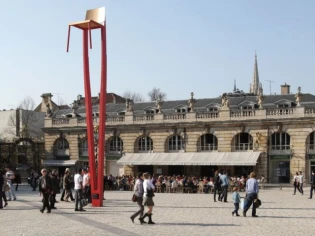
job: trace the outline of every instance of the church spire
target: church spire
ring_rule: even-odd
[[[255,50],[255,56],[254,71],[253,78],[250,88],[250,93],[252,93],[256,95],[258,95],[260,92],[261,85],[259,81],[258,65],[257,60],[257,55]]]

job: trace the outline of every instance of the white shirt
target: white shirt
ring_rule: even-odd
[[[152,184],[150,180],[145,179],[143,183],[144,194],[145,193],[147,193],[147,188],[152,189],[154,190],[155,188],[153,184]],[[145,194],[144,196],[146,196]]]
[[[304,176],[303,175],[299,175],[299,183],[303,183]]]
[[[86,174],[84,174],[83,177],[83,187],[91,185],[90,184],[90,178],[88,173]]]
[[[74,184],[74,189],[77,190],[82,189],[81,186],[81,184],[83,180],[82,176],[79,174],[75,174],[74,178],[74,182],[75,186]]]
[[[10,183],[11,183],[11,179],[12,180],[15,178],[14,173],[14,172],[10,170],[11,171],[7,171],[6,174],[7,182]]]

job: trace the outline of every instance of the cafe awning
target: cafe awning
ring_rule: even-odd
[[[205,166],[209,165],[218,166],[255,166],[259,157],[262,152],[255,152],[209,152],[177,153],[127,153],[120,158],[117,162],[117,164],[126,165],[196,165]]]
[[[44,160],[43,162],[43,166],[51,166],[55,167],[62,166],[74,166],[78,160]]]

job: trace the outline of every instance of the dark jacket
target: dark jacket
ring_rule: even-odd
[[[312,184],[314,187],[315,183],[315,175],[312,175]]]
[[[220,184],[220,179],[219,175],[215,175],[214,177],[213,184],[214,182],[214,186],[218,187],[222,184]]]
[[[49,176],[51,177],[52,186],[52,190],[55,194],[60,193],[59,184],[57,177],[58,176],[53,175]]]
[[[0,173],[0,193],[2,193],[3,186],[4,182],[4,179],[2,173]],[[0,198],[1,202],[2,200],[2,198]]]
[[[49,194],[52,190],[52,181],[50,176],[48,175],[44,176],[46,177],[42,176],[40,177],[39,182],[39,192],[47,192],[45,193],[49,192]],[[46,181],[46,186],[47,187],[43,188],[42,185],[44,178]]]
[[[70,175],[64,175],[63,180],[63,182],[64,188],[68,190],[71,189],[71,184],[70,177],[71,179]]]

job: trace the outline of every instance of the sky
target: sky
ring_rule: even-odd
[[[272,80],[272,93],[280,93],[280,85],[286,83],[291,85],[291,92],[295,93],[300,85],[303,93],[314,93],[315,81],[314,77],[315,67],[315,0],[266,0],[262,1],[242,0],[188,0],[92,0],[86,1],[80,0],[31,1],[18,0],[1,2],[0,22],[6,22],[1,25],[0,56],[1,83],[0,90],[0,110],[16,108],[25,97],[30,96],[39,104],[43,93],[52,93],[55,103],[63,101],[70,105],[79,93],[84,95],[82,49],[82,34],[79,29],[71,28],[70,53],[66,53],[68,23],[84,20],[86,10],[106,6],[108,72],[107,91],[122,94],[126,91],[137,92],[145,95],[155,86],[167,94],[167,100],[188,99],[193,91],[196,99],[217,97],[223,93],[232,91],[235,79],[238,88],[247,92],[253,76],[255,50],[257,52],[259,75],[266,95],[270,93],[268,80]],[[100,85],[100,32],[95,30],[92,35],[93,49],[89,50],[92,94],[97,96]]]

